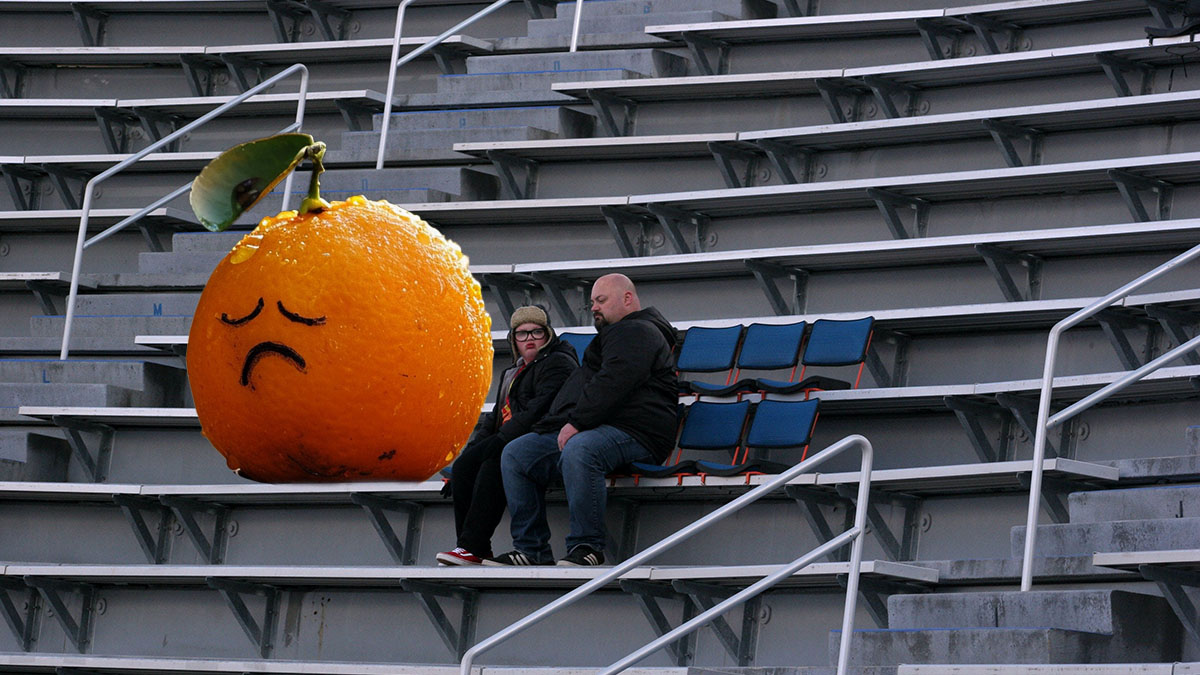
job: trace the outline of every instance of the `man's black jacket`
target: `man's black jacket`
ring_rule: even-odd
[[[677,383],[672,352],[676,339],[675,330],[655,308],[649,307],[630,314],[618,321],[602,328],[584,352],[581,366],[567,379],[545,418],[534,426],[534,431],[541,433],[557,432],[568,421],[581,431],[608,424],[629,434],[651,453],[659,463],[673,450],[677,422]]]

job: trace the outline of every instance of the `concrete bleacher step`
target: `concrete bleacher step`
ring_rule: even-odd
[[[1079,492],[1069,495],[1070,523],[1099,523],[1113,521],[1144,520],[1200,517],[1200,485],[1161,485],[1136,488]]]
[[[410,203],[418,203],[415,199],[425,193],[436,196],[436,201],[491,199],[498,193],[498,183],[494,176],[473,169],[460,167],[432,167],[427,168],[347,169],[330,170],[321,175],[321,193],[328,199],[342,199],[357,194],[364,194],[373,199],[401,200]],[[304,171],[296,173],[292,186],[293,194],[306,195],[310,173]],[[277,210],[278,203],[270,196],[259,204]],[[280,193],[282,185],[274,191]]]
[[[638,49],[634,50],[600,50],[581,52],[568,52],[475,56],[468,59],[466,74],[473,75],[505,73],[582,70],[600,70],[604,69],[632,71],[648,77],[669,77],[686,74],[688,59],[673,53],[656,49]]]
[[[45,384],[0,382],[0,422],[30,422],[27,418],[21,417],[17,412],[18,407],[24,405],[50,405],[96,407],[126,407],[135,405],[140,393],[131,389],[106,384],[84,383],[53,383]]]
[[[62,438],[39,433],[31,433],[21,429],[12,429],[0,428],[0,481],[35,481],[39,482],[64,481],[67,477],[70,449],[68,443]]]
[[[77,338],[88,338],[120,336],[127,337],[131,344],[134,337],[138,335],[170,335],[187,334],[190,330],[193,313],[181,314],[95,315],[76,315],[72,329],[72,342]],[[41,316],[31,318],[31,329],[32,337],[62,338],[65,319],[63,316]]]
[[[888,599],[889,629],[855,631],[851,653],[854,664],[881,665],[908,663],[1110,663],[1137,661],[1172,661],[1178,659],[1180,627],[1167,602],[1160,597],[1106,588],[1095,590],[1016,591],[894,595]],[[830,654],[835,657],[841,635],[835,631],[830,634]]]
[[[73,359],[65,361],[54,359],[0,359],[0,380],[6,384],[21,383],[40,385],[52,384],[99,383],[121,387],[141,392],[139,405],[175,406],[181,404],[185,377],[184,369],[159,363],[134,360],[100,359]]]
[[[736,17],[717,11],[684,11],[638,14],[608,14],[590,13],[585,9],[580,22],[580,32],[590,34],[620,34],[644,31],[646,26],[664,23],[702,23],[732,20]],[[570,35],[573,28],[573,15],[551,19],[535,19],[528,22],[528,37],[533,38]],[[610,3],[594,3],[601,5]]]
[[[472,142],[465,139],[477,139],[481,142],[497,141],[502,139],[516,141],[557,139],[558,135],[552,131],[530,126],[515,125],[487,127],[426,129],[418,131],[388,129],[387,159],[407,159],[420,157],[432,162],[452,158],[461,161],[468,160],[469,156],[455,152],[451,149],[456,142]],[[336,155],[351,161],[361,161],[372,160],[376,157],[379,139],[379,131],[343,132],[341,149]]]
[[[557,106],[531,106],[510,108],[393,112],[389,124],[389,130],[401,130],[415,133],[450,129],[499,128],[503,129],[524,126],[529,126],[558,133],[565,136],[588,136],[595,120],[593,116]],[[372,120],[372,129],[377,132],[380,128],[382,115],[376,114]]]
[[[1061,556],[1086,555],[1098,552],[1121,552],[1159,550],[1175,550],[1194,547],[1196,543],[1196,533],[1200,531],[1200,517],[1178,517],[1171,518],[1127,520],[1102,522],[1039,525],[1035,555],[1040,556]],[[1023,554],[1025,526],[1014,526],[1011,531],[1011,550],[1016,558]]]
[[[549,91],[551,85],[560,82],[576,82],[594,80],[625,80],[641,78],[642,74],[636,71],[620,68],[575,68],[575,69],[490,72],[467,74],[443,75],[438,79],[437,88],[439,94],[469,94],[499,91]]]

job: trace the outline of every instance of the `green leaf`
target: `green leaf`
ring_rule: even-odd
[[[297,166],[304,156],[303,151],[315,142],[311,135],[299,133],[288,133],[248,142],[227,150],[207,165],[193,182],[190,198],[192,210],[204,227],[212,231],[222,231],[269,192]]]

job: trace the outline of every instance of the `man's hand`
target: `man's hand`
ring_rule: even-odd
[[[557,439],[558,448],[561,452],[567,441],[580,431],[570,423],[566,423],[561,429]]]

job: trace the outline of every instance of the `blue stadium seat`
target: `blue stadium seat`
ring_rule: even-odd
[[[756,388],[763,393],[786,394],[819,390],[833,390],[857,388],[861,379],[862,372],[873,331],[873,316],[855,320],[836,320],[820,319],[813,324],[800,361],[803,367],[798,380],[789,382],[761,378],[756,381]],[[805,371],[809,366],[832,367],[858,365],[854,383],[821,375],[805,377]]]
[[[742,370],[772,370],[793,369],[789,377],[794,377],[807,324],[803,321],[786,324],[770,324],[754,323],[748,326],[736,363],[737,370],[730,379],[738,381],[724,386],[692,381],[690,391],[699,395],[726,396],[754,391],[758,388],[754,379],[738,379]]]
[[[575,350],[578,359],[582,362],[583,352],[596,336],[596,333],[565,333],[559,333],[559,338],[571,345]]]
[[[685,450],[715,451],[720,450],[730,451],[735,461],[737,451],[745,428],[750,406],[748,400],[729,403],[697,402],[688,407],[673,462],[665,466],[639,462],[631,463],[631,475],[658,478],[696,473],[696,460],[680,460],[679,455]]]
[[[681,374],[689,372],[706,373],[728,371],[725,385],[729,384],[743,329],[740,324],[722,328],[692,327],[685,333],[676,361],[676,368]],[[691,393],[689,382],[680,381],[680,393]]]
[[[788,469],[791,465],[760,459],[748,459],[749,448],[764,449],[802,448],[801,462],[806,458],[809,445],[818,415],[819,398],[800,401],[786,401],[764,400],[755,406],[754,416],[744,442],[740,461],[735,457],[735,464],[723,464],[702,460],[695,461],[695,470],[702,475],[727,476],[778,473]]]

